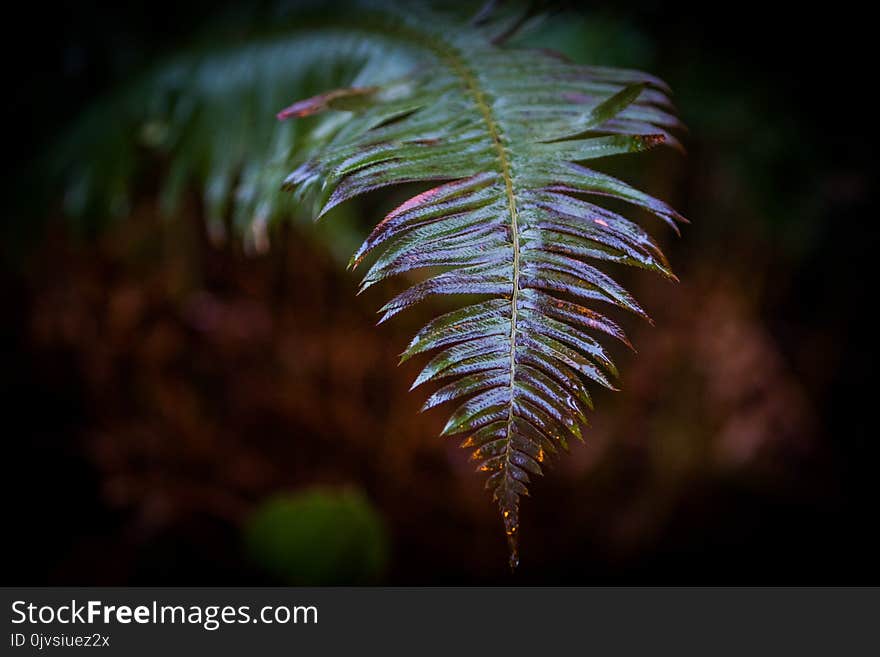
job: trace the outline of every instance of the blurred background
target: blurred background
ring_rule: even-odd
[[[654,229],[682,283],[675,286],[639,271],[623,279],[657,324],[625,323],[639,354],[618,353],[622,393],[598,392],[589,437],[558,460],[523,503],[521,567],[511,578],[501,522],[458,441],[437,438],[447,410],[417,413],[428,391],[407,392],[421,362],[396,363],[413,332],[446,305],[428,304],[378,328],[375,313],[392,286],[355,297],[358,278],[343,269],[348,254],[405,192],[374,194],[318,226],[288,221],[273,232],[271,249],[257,256],[232,239],[220,245],[209,239],[202,200],[187,193],[171,220],[160,210],[159,169],[144,168],[123,221],[84,227],[65,218],[59,192],[40,185],[41,161],[82,111],[157,60],[196,39],[212,41],[212,21],[247,10],[241,2],[158,2],[104,7],[88,2],[22,8],[19,43],[3,43],[11,73],[4,110],[3,322],[0,390],[4,411],[7,558],[5,584],[291,584],[877,583],[877,438],[873,415],[877,358],[870,312],[877,294],[866,273],[876,255],[878,226],[874,213],[874,73],[867,73],[868,24],[848,9],[773,15],[764,7],[597,1],[587,9],[563,5],[516,43],[558,49],[576,61],[643,69],[666,79],[689,132],[682,137],[689,154],[659,152],[609,163],[608,169],[672,204],[693,222],[679,239]]]

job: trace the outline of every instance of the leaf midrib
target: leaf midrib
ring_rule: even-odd
[[[405,35],[414,42],[432,51],[438,59],[460,78],[482,117],[496,154],[504,184],[510,219],[511,239],[513,248],[509,362],[510,368],[508,411],[506,420],[503,487],[509,486],[515,415],[516,365],[516,340],[518,328],[518,299],[520,291],[520,246],[517,202],[510,162],[502,137],[502,131],[493,113],[492,106],[477,77],[469,66],[460,48],[435,32],[414,29],[411,25],[397,25],[396,30],[401,36]],[[511,567],[515,567],[518,559],[516,534],[518,519],[509,515],[517,509],[508,508],[505,501],[500,500],[510,552]]]
[[[504,181],[510,219],[513,254],[512,268],[513,282],[511,298],[510,341],[510,393],[506,426],[506,442],[504,456],[504,468],[505,486],[510,475],[516,377],[516,339],[518,316],[518,299],[520,287],[520,249],[518,213],[511,169],[506,149],[502,140],[500,127],[477,77],[466,64],[461,54],[451,46],[446,45],[442,50],[438,49],[440,55],[454,72],[461,77],[467,90],[481,114],[493,143]],[[509,527],[506,522],[505,528],[511,544],[511,559],[514,559],[516,550],[514,540],[515,525]],[[504,508],[503,512],[506,521],[510,510]]]

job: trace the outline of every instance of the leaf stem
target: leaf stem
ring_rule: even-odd
[[[437,49],[440,55],[461,78],[482,116],[496,151],[500,169],[504,182],[510,219],[512,250],[512,267],[513,281],[511,299],[510,338],[510,377],[509,381],[510,395],[506,428],[506,442],[504,456],[504,482],[500,486],[508,487],[510,475],[516,379],[516,345],[518,314],[518,299],[520,288],[520,244],[517,206],[510,163],[498,124],[492,112],[492,107],[475,74],[467,67],[460,54],[450,47]],[[518,564],[517,534],[518,530],[518,504],[510,505],[508,496],[504,495],[500,501],[510,553],[510,565],[513,570]]]

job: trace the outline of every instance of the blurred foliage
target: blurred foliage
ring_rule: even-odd
[[[354,283],[325,252],[291,234],[265,256],[247,259],[230,244],[220,249],[210,246],[197,213],[165,227],[175,232],[163,237],[157,210],[146,207],[87,251],[53,239],[32,267],[35,296],[26,323],[33,370],[44,386],[76,394],[85,415],[71,430],[46,432],[44,445],[74,444],[97,474],[97,499],[111,511],[122,543],[112,534],[98,540],[101,551],[114,550],[119,577],[137,578],[136,570],[168,535],[237,572],[240,557],[212,533],[193,534],[187,529],[203,518],[235,530],[276,491],[357,483],[375,503],[390,532],[394,556],[385,581],[400,583],[501,581],[507,571],[495,513],[458,442],[433,437],[443,426],[442,412],[417,413],[424,396],[407,390],[418,369],[412,362],[395,368],[400,347],[425,316],[444,309],[438,301],[378,332],[373,325],[375,300],[363,295],[338,305],[337,295],[353,293]],[[743,285],[704,263],[696,265],[685,289],[643,277],[633,290],[649,301],[657,326],[638,328],[632,337],[641,347],[638,359],[622,354],[626,395],[599,394],[586,445],[575,444],[549,477],[535,482],[536,495],[524,508],[526,560],[522,576],[526,582],[606,577],[650,552],[684,511],[693,523],[710,523],[719,510],[712,501],[731,484],[762,492],[791,489],[810,471],[814,410],[772,337],[767,334]],[[58,563],[59,572],[95,572],[97,566],[68,553]],[[204,572],[203,556],[185,562],[178,557],[170,572]],[[730,522],[731,533],[761,521],[761,515]],[[32,421],[31,432],[53,414]]]
[[[318,488],[291,494],[279,494],[258,505],[245,521],[244,534],[248,552],[258,565],[288,585],[347,585],[377,583],[388,565],[388,539],[380,516],[363,494],[353,488],[341,489]]]
[[[268,248],[266,233],[270,222],[297,214],[297,207],[280,188],[296,152],[304,147],[315,121],[278,123],[274,114],[294,100],[345,84],[368,86],[393,79],[415,65],[412,46],[350,3],[331,12],[308,6],[289,11],[282,9],[246,21],[222,46],[202,45],[174,55],[112,91],[109,96],[83,112],[61,143],[52,150],[49,179],[64,189],[64,210],[90,232],[110,218],[128,215],[136,186],[157,167],[161,172],[161,203],[164,213],[174,213],[186,189],[199,189],[210,233],[215,241],[223,240],[230,231],[254,251]]]
[[[509,42],[512,46],[543,49],[548,48],[563,54],[575,62],[586,64],[598,64],[643,70],[653,70],[656,64],[655,47],[651,39],[629,21],[619,15],[600,10],[594,10],[586,14],[579,12],[566,11],[547,14],[533,20]]]

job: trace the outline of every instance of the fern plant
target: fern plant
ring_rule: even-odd
[[[280,127],[254,145],[241,139],[238,153],[224,154],[222,144],[212,142],[199,168],[215,203],[225,202],[233,176],[242,175],[236,199],[245,206],[240,215],[263,226],[277,206],[278,170],[288,167],[283,183],[298,207],[311,206],[317,219],[350,198],[387,186],[429,181],[434,185],[389,212],[350,259],[353,269],[374,258],[361,283],[362,291],[390,277],[427,269],[421,280],[385,304],[380,323],[434,295],[462,295],[466,304],[427,323],[404,350],[401,360],[432,354],[412,387],[437,380],[442,384],[424,403],[425,410],[447,402],[455,406],[442,434],[465,436],[462,446],[470,449],[499,508],[509,544],[511,567],[517,566],[521,497],[527,495],[530,476],[541,474],[547,457],[582,436],[592,404],[588,382],[613,389],[617,370],[600,339],[605,335],[630,345],[621,327],[596,306],[596,301],[648,317],[636,300],[597,265],[612,262],[648,269],[675,280],[668,263],[652,238],[637,223],[599,204],[604,197],[649,212],[676,230],[683,218],[665,203],[584,164],[590,160],[646,150],[661,144],[679,146],[671,131],[678,127],[663,82],[639,72],[575,65],[548,53],[507,48],[500,42],[519,24],[514,14],[478,18],[467,24],[426,8],[372,6],[344,16],[324,43],[313,29],[298,37],[331,51],[342,43],[377,44],[398,53],[395,66],[376,66],[375,52],[368,53],[349,85],[298,100],[279,113]],[[299,132],[287,128],[291,119],[320,115]],[[192,94],[191,112],[206,95]],[[223,161],[219,179],[209,172]],[[158,77],[144,87],[155,90]],[[273,101],[280,89],[271,84]],[[270,64],[283,70],[287,61]]]

